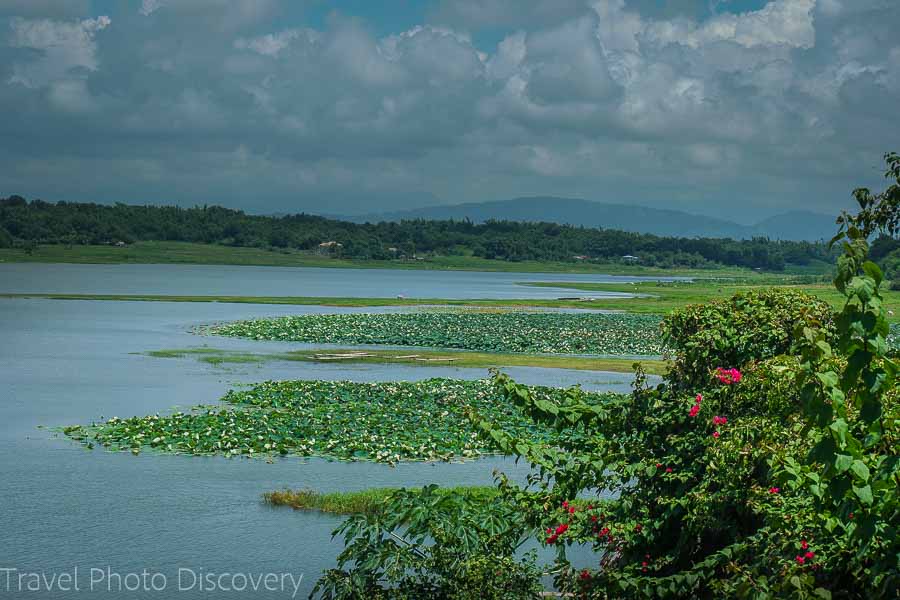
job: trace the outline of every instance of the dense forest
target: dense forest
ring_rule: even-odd
[[[465,255],[511,261],[633,261],[650,266],[710,267],[721,265],[780,271],[788,264],[803,265],[822,260],[831,261],[830,252],[824,244],[761,239],[737,240],[710,238],[681,238],[545,223],[526,223],[494,220],[478,224],[465,220],[417,220],[358,224],[311,215],[261,216],[216,206],[184,207],[30,201],[16,195],[0,200],[0,247],[34,248],[35,244],[127,244],[139,241],[175,241],[279,249],[287,248],[355,259],[409,259],[415,257]]]

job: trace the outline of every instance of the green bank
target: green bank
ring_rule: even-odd
[[[302,350],[274,353],[256,353],[232,351],[207,347],[196,348],[152,350],[144,354],[159,358],[193,358],[206,363],[218,366],[246,364],[260,364],[273,361],[308,362],[337,362],[355,364],[401,364],[413,366],[449,365],[464,368],[531,367],[631,373],[639,362],[646,373],[663,375],[668,367],[668,362],[644,358],[638,360],[626,358],[603,358],[572,356],[562,356],[427,350],[403,351],[378,349],[352,350]]]
[[[386,502],[399,491],[399,488],[371,488],[357,491],[324,493],[309,489],[293,490],[288,489],[268,492],[263,495],[263,501],[270,506],[288,507],[298,510],[313,510],[337,514],[358,514],[375,515],[381,512]],[[499,495],[499,488],[486,486],[457,486],[459,487],[439,488],[435,492],[441,496],[460,496],[475,502],[495,500]]]
[[[182,242],[154,241],[142,241],[124,246],[108,245],[69,245],[61,244],[39,245],[32,249],[0,248],[0,263],[163,264],[192,264],[302,267],[481,271],[504,272],[592,273],[607,274],[661,276],[700,276],[712,274],[734,276],[750,276],[754,272],[748,269],[719,267],[707,269],[666,269],[619,262],[571,262],[494,260],[472,256],[433,256],[419,259],[369,260],[339,258],[293,249],[271,249]]]

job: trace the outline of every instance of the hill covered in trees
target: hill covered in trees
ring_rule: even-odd
[[[659,267],[710,267],[721,265],[779,271],[788,264],[803,265],[831,259],[828,249],[821,243],[770,240],[766,238],[743,240],[659,236],[614,230],[544,223],[491,220],[479,224],[466,220],[409,220],[398,222],[356,223],[303,214],[274,217],[248,214],[218,206],[182,207],[30,201],[17,195],[0,200],[0,247],[33,247],[37,244],[93,245],[131,243],[137,241],[179,241],[232,246],[281,249],[288,248],[354,259],[399,260],[427,256],[470,256],[509,261],[611,262],[624,261]]]
[[[507,200],[426,207],[402,211],[346,217],[350,221],[361,223],[366,222],[416,220],[471,220],[478,223],[494,220],[534,222],[548,222],[595,227],[663,236],[745,239],[764,236],[770,239],[818,241],[831,238],[836,217],[805,211],[794,211],[770,217],[753,225],[743,225],[729,220],[706,215],[697,215],[678,210],[654,208],[639,205],[598,202],[574,198],[548,197],[522,197]]]

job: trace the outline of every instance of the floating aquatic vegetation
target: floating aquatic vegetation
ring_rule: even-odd
[[[201,407],[194,411],[122,419],[116,418],[88,427],[76,426],[63,429],[65,434],[84,443],[137,453],[149,448],[165,452],[195,454],[220,454],[228,456],[281,455],[319,456],[347,460],[371,460],[390,463],[411,460],[446,460],[472,458],[491,452],[490,445],[480,438],[464,413],[471,408],[514,434],[546,439],[551,433],[536,426],[498,393],[489,380],[467,381],[448,379],[432,379],[419,382],[368,383],[316,381],[268,381],[244,390],[230,390],[222,400],[233,406]],[[561,397],[565,390],[538,386],[534,391],[552,402]],[[585,397],[602,403],[612,394],[585,393]]]
[[[661,355],[664,349],[659,330],[660,317],[652,315],[581,313],[551,313],[507,312],[501,313],[466,312],[417,312],[405,313],[305,315],[240,321],[203,328],[204,333],[261,340],[272,340],[330,344],[379,344],[421,347],[451,348],[495,352],[618,355]]]

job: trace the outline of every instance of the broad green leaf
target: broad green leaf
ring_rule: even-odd
[[[853,463],[853,459],[851,456],[839,454],[835,457],[834,464],[836,470],[840,473],[846,472],[850,468]]]
[[[870,486],[866,485],[867,486],[859,487],[853,486],[853,491],[855,495],[859,498],[860,502],[866,505],[872,505],[874,500],[872,490]]]

